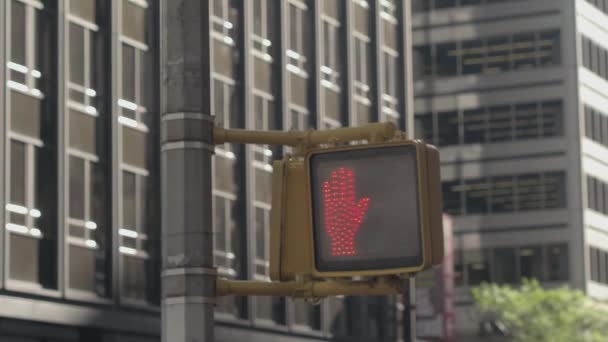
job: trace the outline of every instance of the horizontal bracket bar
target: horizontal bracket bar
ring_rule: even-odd
[[[216,286],[218,296],[236,295],[239,296],[275,296],[301,298],[321,298],[330,296],[347,295],[357,295],[376,296],[395,295],[403,292],[406,285],[405,279],[397,277],[383,277],[370,281],[316,281],[312,280],[281,282],[247,281],[222,279],[218,279]]]

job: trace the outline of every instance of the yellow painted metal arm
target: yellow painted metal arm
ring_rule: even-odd
[[[379,278],[374,281],[301,281],[279,282],[247,281],[220,279],[217,280],[217,296],[233,295],[244,296],[254,295],[263,296],[283,296],[299,298],[321,298],[330,296],[345,295],[357,295],[380,296],[397,294],[402,293],[405,285],[404,279],[395,277],[389,278]]]
[[[235,129],[227,129],[216,127],[214,130],[214,144],[220,144],[230,142],[234,143],[278,145],[301,146],[309,147],[327,143],[337,143],[358,140],[381,141],[393,138],[398,129],[393,123],[387,122],[385,123],[374,123],[365,125],[358,127],[340,128],[331,130],[313,131],[259,131]]]

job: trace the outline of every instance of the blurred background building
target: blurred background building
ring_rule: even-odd
[[[468,289],[484,281],[517,284],[523,278],[537,278],[549,286],[565,283],[583,290],[593,298],[608,299],[608,0],[415,0],[412,21],[414,50],[416,135],[441,148],[444,210],[454,218],[457,298],[457,329],[461,340],[474,341],[479,331],[479,319],[473,315]]]
[[[3,0],[0,6],[0,106],[3,119],[0,123],[1,206],[0,247],[0,342],[69,341],[158,341],[160,332],[159,244],[160,217],[159,170],[159,0]],[[410,131],[414,122],[412,114],[410,1],[375,0],[210,0],[213,80],[212,98],[218,125],[254,129],[300,129],[337,127],[389,120]],[[335,339],[349,341],[394,341],[403,334],[395,323],[404,306],[385,298],[331,298],[318,305],[266,298],[228,298],[221,301],[217,310],[217,341],[295,341]],[[217,148],[214,169],[215,254],[221,275],[236,278],[267,279],[271,160],[287,152],[266,146],[245,147],[226,144]]]

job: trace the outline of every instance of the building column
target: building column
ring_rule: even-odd
[[[212,235],[212,175],[211,160],[214,149],[212,140],[213,128],[210,98],[211,89],[210,48],[210,0],[162,0],[161,5],[161,142],[162,260],[162,341],[178,342],[213,341],[215,286],[216,273],[213,265]]]

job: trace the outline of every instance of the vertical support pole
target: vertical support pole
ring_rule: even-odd
[[[6,63],[8,47],[6,36],[7,28],[6,1],[0,4],[0,114],[0,193],[3,195],[0,195],[0,288],[4,288],[4,270],[5,250],[4,246],[5,208],[6,195],[5,180],[7,167],[5,150],[6,138],[6,117],[8,114],[8,108],[5,107],[6,105],[5,97],[7,96],[5,87],[7,78],[6,67]]]
[[[405,130],[408,139],[414,139],[414,92],[413,69],[413,59],[412,20],[412,9],[411,0],[403,0],[401,3],[401,18],[400,23],[402,35],[400,57],[403,73],[402,94],[404,97],[400,110],[403,114],[405,119],[404,126],[398,128]]]
[[[401,18],[400,22],[402,38],[401,41],[402,48],[400,52],[400,57],[403,75],[402,92],[404,96],[400,110],[404,119],[401,129],[405,130],[408,139],[414,139],[415,135],[414,128],[414,96],[413,73],[413,54],[412,49],[413,45],[412,30],[412,7],[411,0],[403,0],[400,5],[400,9]],[[413,277],[407,280],[409,282],[406,293],[404,295],[404,304],[405,308],[403,313],[404,317],[404,337],[405,341],[416,341],[416,293],[415,278]]]
[[[416,325],[416,295],[415,278],[409,278],[409,285],[405,294],[403,297],[404,305],[404,315],[403,322],[404,340],[406,342],[412,342],[417,340]]]
[[[57,254],[57,262],[58,270],[57,286],[62,296],[65,296],[67,282],[67,275],[69,255],[67,253],[66,225],[68,212],[67,200],[68,186],[68,165],[67,146],[69,139],[67,125],[69,121],[66,102],[67,87],[66,72],[67,60],[65,52],[67,47],[69,37],[66,37],[67,19],[67,1],[59,1],[56,3],[58,15],[56,19],[57,41],[57,76],[56,80],[57,140],[57,212],[57,244],[58,249]]]
[[[214,340],[214,313],[216,272],[213,266],[212,231],[212,192],[211,160],[213,152],[213,121],[210,102],[211,85],[210,52],[210,0],[162,0],[161,8],[161,119],[162,263],[162,341],[171,342],[201,341],[210,342]]]

